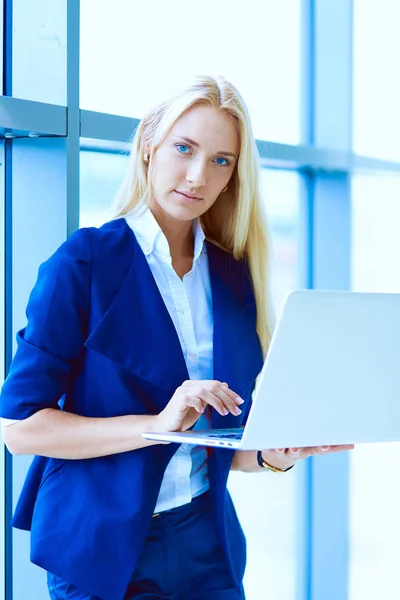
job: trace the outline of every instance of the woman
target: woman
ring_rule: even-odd
[[[13,520],[14,526],[31,531],[31,561],[47,570],[50,598],[120,600],[124,599],[233,600],[244,599],[242,580],[245,567],[245,540],[226,486],[230,469],[249,471],[285,471],[307,455],[340,448],[241,452],[144,441],[143,431],[185,430],[191,427],[242,427],[250,407],[252,390],[268,347],[272,326],[267,304],[267,270],[268,248],[259,192],[258,159],[247,110],[237,90],[224,79],[201,78],[144,117],[135,134],[128,173],[117,201],[115,218],[101,227],[77,230],[41,268],[27,307],[28,325],[18,333],[18,348],[0,398],[4,440],[12,454],[35,454]]]

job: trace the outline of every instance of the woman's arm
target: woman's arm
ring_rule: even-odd
[[[279,469],[285,470],[296,464],[299,460],[316,455],[320,455],[350,450],[354,449],[354,444],[340,445],[315,447],[279,449],[271,450],[272,449],[262,450],[262,457],[267,463]],[[258,465],[257,458],[257,451],[236,451],[232,462],[231,469],[246,472],[265,472],[265,470]]]
[[[158,415],[132,415],[103,418],[84,417],[54,408],[45,408],[24,419],[14,423],[5,423],[3,429],[3,437],[10,451],[15,454],[32,454],[65,459],[86,459],[134,450],[159,443],[170,443],[142,439],[142,433],[148,431],[182,431],[192,426],[203,412],[207,405],[213,406],[221,415],[231,414],[236,415],[238,407],[243,401],[224,383],[211,380],[188,380],[179,386],[166,406]]]
[[[16,423],[4,426],[2,431],[3,439],[9,451],[13,454],[32,454],[65,459],[83,459],[99,457],[133,450],[157,444],[161,442],[142,439],[143,432],[152,430],[156,422],[156,416],[150,415],[132,415],[104,418],[89,418],[51,408],[47,408],[37,412],[31,416]]]
[[[250,450],[248,451],[237,451],[235,452],[231,466],[231,470],[251,473],[254,472],[261,472],[264,470],[257,464],[257,451]]]

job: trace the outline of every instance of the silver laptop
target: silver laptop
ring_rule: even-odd
[[[293,291],[287,298],[276,326],[270,348],[253,395],[253,403],[245,428],[237,429],[176,432],[144,433],[143,437],[149,439],[244,450],[314,446],[374,442],[400,441],[400,294],[357,293],[337,291],[312,291]]]

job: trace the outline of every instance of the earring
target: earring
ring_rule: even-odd
[[[226,187],[221,191],[221,193],[225,193],[227,190],[228,186],[224,186]]]
[[[150,154],[148,153],[146,153],[143,155],[143,159],[145,163],[148,163],[149,161]]]

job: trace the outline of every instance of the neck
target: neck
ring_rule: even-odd
[[[194,250],[193,221],[181,221],[172,217],[160,208],[153,205],[151,208],[153,214],[164,234],[168,242],[172,259],[173,261],[182,258],[193,258]]]

